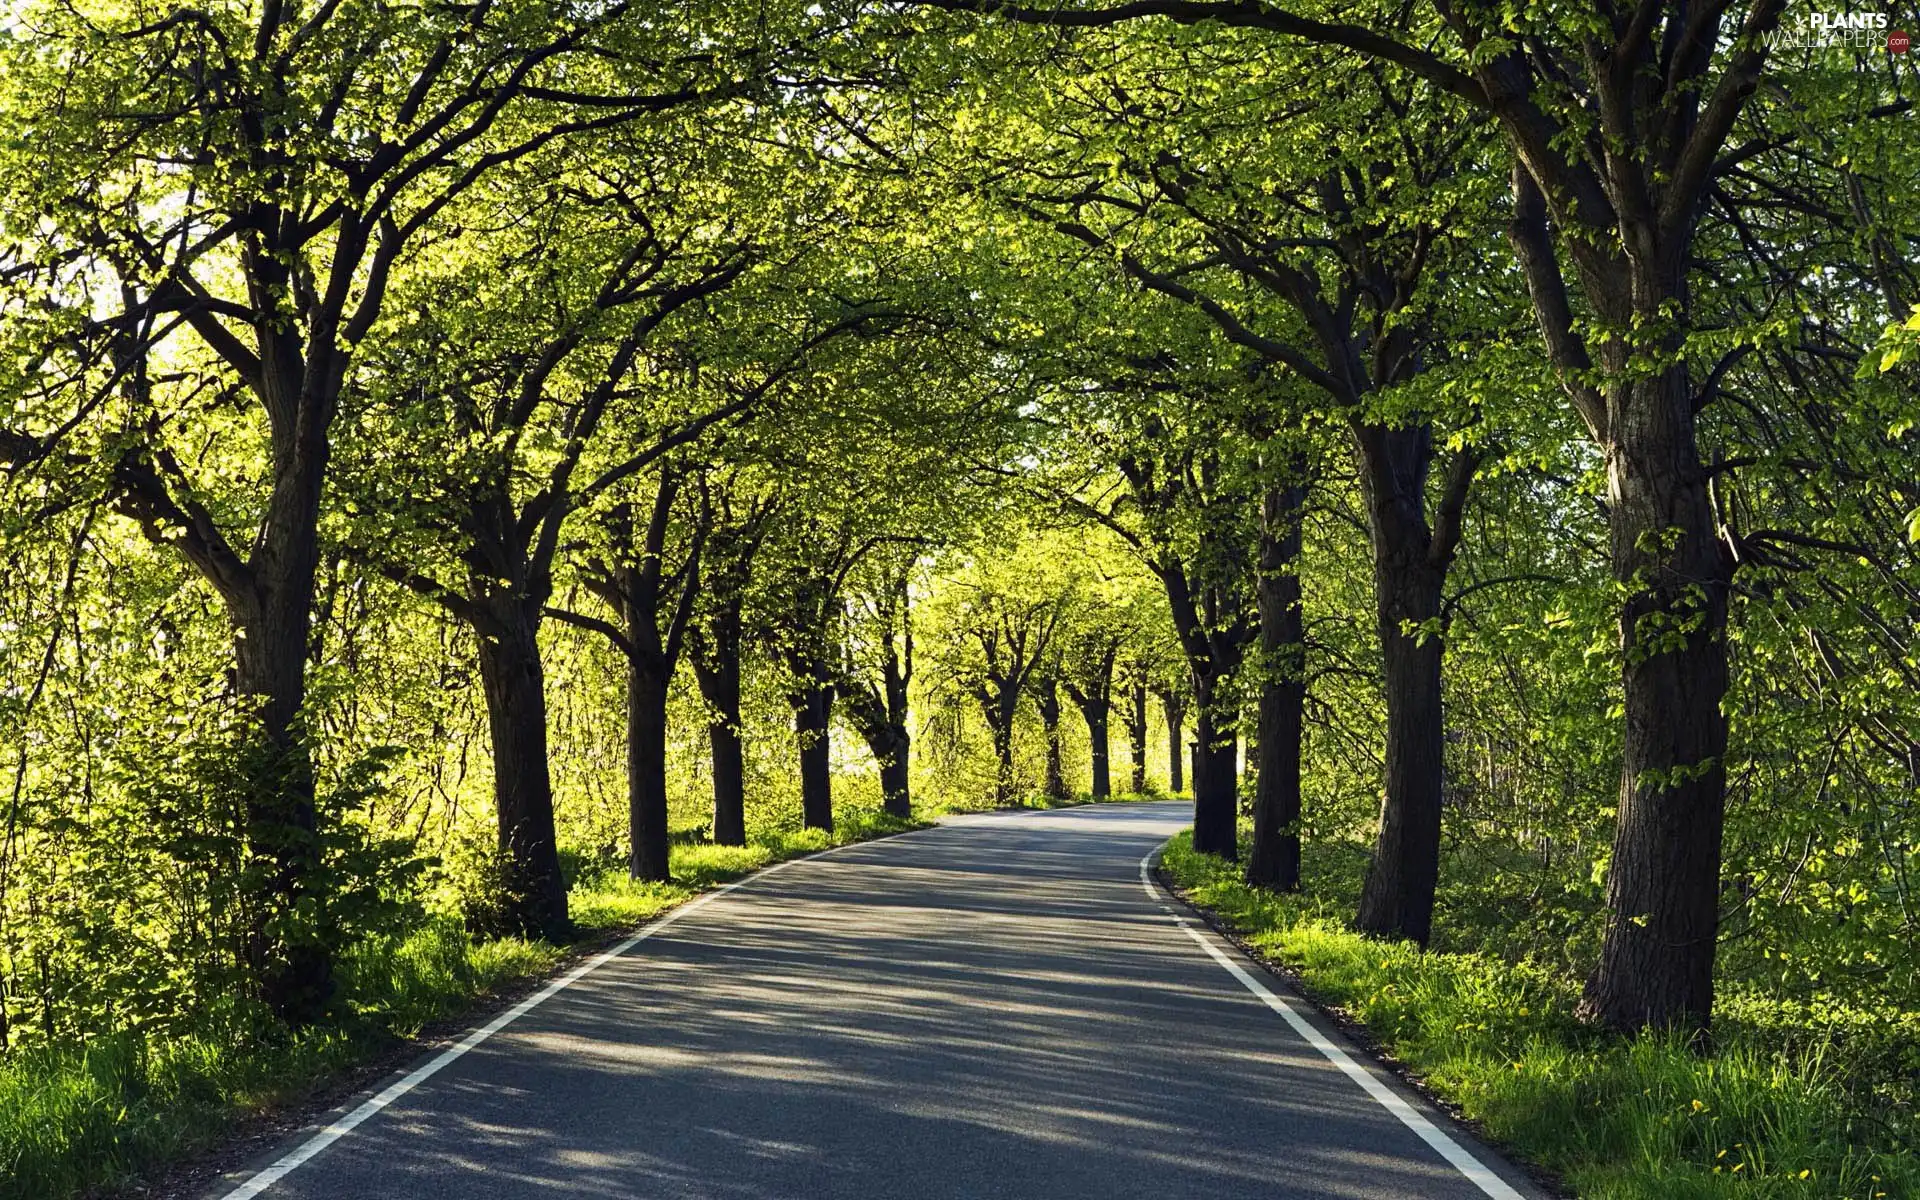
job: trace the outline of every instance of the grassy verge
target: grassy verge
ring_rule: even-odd
[[[343,1005],[337,1023],[296,1033],[266,1031],[226,1014],[209,1014],[192,1029],[145,1034],[126,1032],[86,1044],[18,1053],[0,1069],[0,1197],[12,1200],[54,1200],[122,1188],[155,1169],[217,1144],[238,1120],[302,1102],[339,1084],[352,1068],[385,1055],[435,1023],[458,1020],[491,995],[528,984],[552,972],[570,953],[603,942],[703,892],[783,859],[914,827],[876,814],[854,813],[831,838],[814,830],[759,833],[746,848],[677,843],[672,849],[673,883],[636,885],[618,874],[580,880],[569,898],[581,939],[571,948],[514,939],[475,941],[455,919],[437,918],[405,936],[356,946],[341,963]]]
[[[1762,1000],[1730,995],[1712,1056],[1698,1057],[1676,1042],[1654,1038],[1630,1042],[1594,1034],[1573,1019],[1577,982],[1541,969],[1469,953],[1439,953],[1365,939],[1345,929],[1320,900],[1275,895],[1245,886],[1233,865],[1194,852],[1185,833],[1170,843],[1162,862],[1176,887],[1245,937],[1259,953],[1293,970],[1313,996],[1362,1022],[1380,1044],[1504,1146],[1560,1176],[1581,1196],[1602,1200],[1772,1200],[1782,1198],[1873,1200],[1920,1196],[1920,1164],[1912,1106],[1890,1099],[1875,1076],[1889,1061],[1862,1043],[1897,1045],[1920,1029],[1911,1017],[1876,1017],[1877,1031],[1830,1026],[1785,1037]]]

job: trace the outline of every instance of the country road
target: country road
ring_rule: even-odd
[[[1541,1194],[1519,1174],[1371,1065],[1340,1067],[1341,1038],[1322,1051],[1224,963],[1246,964],[1228,944],[1177,919],[1185,910],[1142,884],[1141,859],[1188,820],[1186,805],[1155,803],[978,816],[786,865],[706,902],[571,982],[462,1054],[427,1060],[374,1112],[357,1099],[208,1191],[209,1200],[258,1195],[269,1200],[502,1200],[539,1197],[890,1198],[1003,1197],[1186,1200],[1208,1197],[1463,1198]],[[1240,977],[1278,989],[1262,972],[1238,966]],[[1428,1127],[1425,1139],[1387,1104]]]

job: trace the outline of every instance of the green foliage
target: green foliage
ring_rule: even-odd
[[[40,1196],[119,1176],[208,1136],[218,1115],[298,1094],[342,1063],[551,965],[557,949],[502,936],[522,924],[499,814],[544,777],[575,923],[603,934],[827,837],[801,830],[794,697],[839,694],[827,734],[838,839],[887,831],[875,766],[896,731],[921,811],[1070,800],[1089,786],[1094,734],[1037,701],[1100,677],[1151,690],[1143,781],[1168,786],[1198,716],[1245,739],[1262,686],[1296,671],[1304,681],[1305,897],[1278,902],[1211,882],[1453,1087],[1601,1194],[1872,1194],[1846,1120],[1909,1121],[1920,976],[1920,375],[1920,155],[1904,136],[1912,58],[1775,46],[1725,127],[1685,112],[1750,60],[1673,50],[1705,29],[1732,48],[1734,11],[1655,5],[1620,58],[1589,51],[1624,33],[1578,6],[1285,5],[1312,37],[1175,4],[1163,20],[1031,25],[925,5],[684,0],[557,9],[541,0],[458,7],[24,0],[0,20],[0,1077],[0,1163]],[[1725,773],[1721,1053],[1702,1066],[1661,1043],[1600,1044],[1567,1023],[1574,985],[1598,959],[1630,728],[1622,673],[1683,651],[1705,629],[1727,656],[1725,759],[1644,770],[1650,795]],[[1343,935],[1380,811],[1387,699],[1380,639],[1406,633],[1445,649],[1445,859],[1433,956]],[[1620,615],[1687,539],[1667,518],[1614,526],[1636,504],[1605,415],[1675,366],[1692,392],[1671,412],[1679,484],[1706,489],[1704,541],[1730,565],[1623,628]],[[669,680],[663,760],[674,882],[628,882],[627,666],[649,656]],[[1261,493],[1304,482],[1304,642],[1276,663],[1252,649]],[[1426,541],[1444,517],[1450,463],[1474,466],[1447,558],[1442,610],[1380,629],[1375,602],[1410,565],[1380,548]],[[339,991],[321,1026],[289,1031],[262,1016],[263,979],[300,949],[333,954]],[[495,779],[503,691],[487,656],[518,634],[544,685],[517,693],[547,758]],[[716,722],[741,738],[750,844],[710,846]],[[1700,194],[1653,232],[1628,228],[1678,186],[1673,135],[1715,136]],[[730,619],[739,701],[716,700],[676,665]],[[1527,227],[1513,164],[1549,177],[1535,263],[1510,252]],[[1531,107],[1494,118],[1468,73],[1503,61]],[[255,736],[264,696],[298,735],[269,754]],[[275,672],[254,609],[269,591],[284,602]],[[1659,44],[1668,67],[1588,77]],[[650,610],[609,581],[655,571]],[[1628,265],[1672,260],[1659,279],[1610,288]],[[1662,99],[1595,103],[1615,77]],[[1114,779],[1134,764],[1111,728]]]

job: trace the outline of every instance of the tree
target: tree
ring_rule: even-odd
[[[1041,793],[1050,800],[1065,801],[1070,794],[1065,777],[1061,722],[1062,714],[1060,691],[1062,685],[1061,652],[1057,643],[1049,649],[1043,664],[1034,672],[1032,690],[1036,709],[1041,720],[1045,746],[1045,765]]]
[[[676,506],[685,489],[689,467],[671,461],[660,468],[645,526],[636,526],[634,500],[617,501],[606,514],[607,558],[584,563],[582,581],[618,615],[617,625],[566,609],[548,607],[548,615],[601,633],[619,650],[625,660],[629,821],[629,876],[635,880],[664,881],[670,877],[666,749],[669,691],[692,618],[699,587],[699,558],[711,515],[699,510],[685,524],[679,561],[669,570],[669,544]]]
[[[1169,790],[1176,793],[1184,790],[1183,773],[1185,749],[1182,738],[1188,702],[1185,686],[1179,679],[1162,676],[1155,693],[1161,701],[1167,736]]]
[[[1290,482],[1272,484],[1262,499],[1258,588],[1261,684],[1258,694],[1258,753],[1253,840],[1246,871],[1247,882],[1281,891],[1294,891],[1300,888],[1301,752],[1306,700],[1305,643],[1300,566],[1303,512],[1307,499],[1304,464],[1296,457],[1286,468]]]
[[[505,923],[529,933],[563,937],[568,924],[555,830],[547,738],[547,698],[538,632],[550,606],[568,518],[649,465],[751,408],[786,371],[778,365],[768,375],[691,414],[634,403],[633,381],[648,365],[656,333],[682,309],[734,286],[753,263],[753,254],[735,241],[691,246],[679,231],[659,229],[644,217],[642,201],[657,180],[603,173],[580,186],[594,216],[590,232],[570,224],[575,211],[561,208],[515,228],[533,243],[501,246],[502,261],[473,265],[484,272],[527,271],[529,297],[556,285],[570,301],[543,327],[534,315],[515,331],[484,340],[456,309],[467,279],[422,280],[415,339],[396,345],[387,378],[409,380],[391,417],[415,448],[398,475],[398,456],[356,463],[365,496],[357,545],[374,567],[443,607],[476,631],[491,734]],[[408,530],[451,547],[442,567],[395,559],[395,533]],[[603,459],[589,459],[610,416],[624,424],[622,445]],[[452,372],[442,337],[450,325],[466,332],[467,362]],[[560,248],[570,245],[587,260],[570,264]],[[622,245],[618,253],[599,258],[607,243]],[[577,264],[586,279],[564,275]]]
[[[720,845],[746,844],[745,770],[742,746],[742,698],[743,652],[747,634],[745,614],[754,564],[779,504],[778,495],[759,493],[738,469],[703,484],[703,511],[710,513],[705,542],[702,593],[689,634],[695,678],[706,705],[713,797],[712,838]]]
[[[1111,795],[1110,766],[1110,726],[1114,672],[1122,640],[1118,632],[1086,630],[1071,638],[1062,658],[1061,683],[1086,722],[1090,743],[1091,769],[1091,794],[1098,799]]]
[[[1148,715],[1148,684],[1146,676],[1140,672],[1134,662],[1129,661],[1124,672],[1124,705],[1122,711],[1122,722],[1127,736],[1129,749],[1129,791],[1137,795],[1146,793],[1150,788],[1147,769]]]
[[[1437,5],[1432,13],[1407,14],[1391,32],[1309,16],[1272,5],[1154,0],[1112,8],[1040,10],[986,0],[919,0],[937,7],[976,10],[1053,26],[1107,25],[1158,15],[1180,23],[1221,22],[1348,50],[1401,69],[1480,113],[1498,128],[1514,159],[1511,237],[1549,356],[1570,402],[1608,463],[1612,569],[1625,594],[1620,613],[1625,726],[1617,829],[1608,877],[1608,928],[1601,959],[1588,984],[1585,1012],[1595,1022],[1626,1032],[1651,1027],[1705,1032],[1711,1021],[1726,780],[1727,597],[1734,564],[1719,534],[1697,439],[1699,414],[1716,398],[1722,376],[1745,352],[1738,347],[1720,353],[1695,386],[1697,360],[1714,355],[1695,318],[1704,274],[1692,250],[1715,180],[1770,144],[1730,144],[1761,83],[1785,0],[1754,0],[1745,6],[1652,4],[1591,15],[1539,10],[1510,21],[1478,6]]]
[[[947,598],[950,610],[940,615],[947,639],[941,648],[947,679],[978,707],[988,726],[995,764],[994,800],[997,805],[1011,804],[1016,794],[1014,751],[1016,720],[1023,698],[1028,695],[1054,649],[1053,640],[1062,617],[1064,598],[1056,583],[1033,584],[1045,578],[1030,561],[993,562],[977,556],[952,579]]]
[[[872,752],[880,771],[883,806],[888,813],[903,820],[911,817],[911,762],[910,691],[914,677],[914,643],[910,583],[918,557],[917,547],[892,554],[876,554],[869,559],[870,586],[855,589],[853,626],[838,687],[844,710]]]
[[[332,990],[330,949],[295,917],[317,860],[312,751],[301,725],[323,506],[337,414],[361,344],[376,332],[394,272],[450,206],[494,171],[578,130],[611,128],[650,112],[704,102],[739,85],[691,64],[625,75],[626,97],[588,115],[551,104],[547,86],[588,60],[638,67],[624,4],[561,28],[520,23],[490,7],[407,17],[352,4],[305,12],[272,4],[254,12],[182,10],[155,22],[128,11],[92,19],[55,5],[35,10],[36,45],[67,44],[73,71],[45,128],[62,140],[44,193],[70,247],[86,247],[92,273],[118,282],[119,312],[104,323],[106,368],[124,383],[139,434],[116,449],[108,486],[157,542],[177,549],[219,592],[233,628],[236,688],[252,701],[259,739],[245,757],[258,768],[248,820],[256,855],[267,863],[254,953],[263,996],[286,1019],[312,1020]],[[272,450],[237,515],[183,464],[154,405],[148,361],[179,346],[222,396],[250,396]],[[18,430],[34,457],[56,452],[44,439]],[[171,164],[141,180],[140,164]]]

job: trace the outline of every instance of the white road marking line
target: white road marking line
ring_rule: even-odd
[[[619,957],[682,918],[741,887],[796,864],[869,843],[855,842],[773,864],[685,903],[651,922],[637,933],[552,982],[419,1067],[399,1079],[333,1123],[320,1130],[302,1144],[227,1193],[220,1200],[251,1200],[377,1113],[544,1002],[598,968]]]
[[[1196,929],[1186,917],[1162,905],[1178,926],[1218,964],[1286,1021],[1293,1030],[1410,1129],[1486,1195],[1497,1200],[1524,1200],[1523,1196],[1419,1112],[1325,1036],[1288,1003]],[[1159,904],[1164,896],[1151,879],[1150,866],[1160,851],[1157,847],[1139,862],[1140,879],[1150,899]]]

